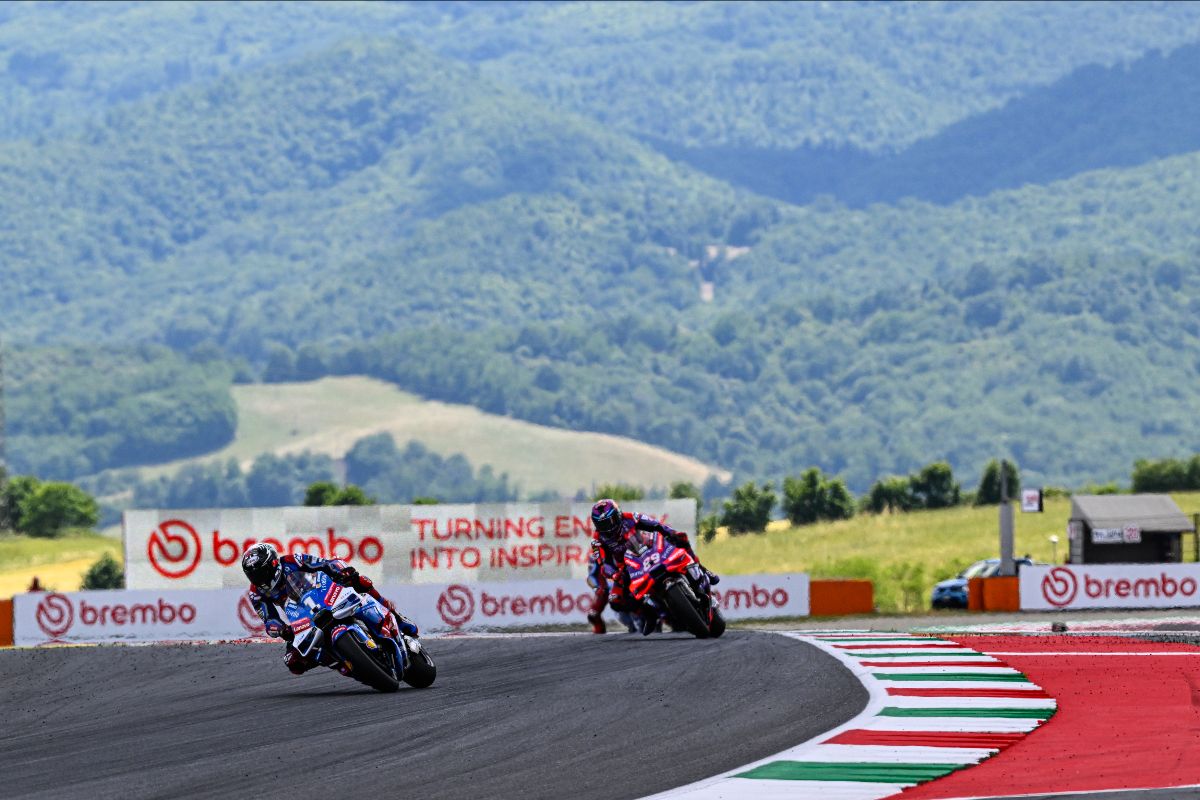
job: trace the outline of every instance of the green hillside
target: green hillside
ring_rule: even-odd
[[[733,184],[792,203],[805,204],[825,194],[855,208],[909,197],[947,204],[966,195],[982,196],[996,190],[1065,179],[1085,171],[1138,165],[1200,149],[1200,132],[1194,122],[1200,115],[1200,91],[1194,78],[1200,71],[1200,44],[1188,44],[1166,55],[1155,51],[1135,61],[1110,67],[1087,65],[1048,86],[1032,89],[996,109],[968,117],[899,151],[874,154],[854,148],[827,145],[786,150],[741,146],[686,148],[658,140],[655,146],[668,155]]]
[[[50,368],[18,367],[11,419],[13,468],[64,477],[213,453],[234,436],[230,385],[353,375],[381,378],[424,397],[551,427],[632,437],[748,478],[779,478],[813,464],[843,475],[853,489],[944,457],[968,484],[990,457],[1014,457],[1028,480],[1069,485],[1126,478],[1133,459],[1200,452],[1190,386],[1200,370],[1200,252],[1196,245],[1200,158],[1189,143],[1196,48],[1103,68],[1195,39],[1197,5],[894,4],[889,6],[532,4],[345,6],[139,5],[3,7],[0,38],[19,32],[0,90],[49,114],[80,100],[67,121],[16,124],[0,147],[0,329],[13,359]],[[882,152],[934,133],[896,157],[893,185],[914,170],[939,202],[968,187],[1035,183],[946,204],[907,200],[852,209],[826,196],[802,207],[752,194],[666,157],[641,140],[782,147],[824,142]],[[332,469],[329,459],[260,469],[293,473]],[[168,54],[193,64],[161,80]],[[53,51],[80,58],[54,75]],[[132,81],[129,92],[100,91],[118,76]],[[1057,113],[1063,128],[1038,132]]]
[[[1197,40],[1200,9],[1195,3],[910,3],[822,5],[818,3],[596,3],[487,2],[309,3],[8,3],[0,8],[0,105],[0,137],[58,134],[121,104],[312,54],[340,41],[370,36],[403,37],[460,62],[475,64],[494,80],[529,92],[556,107],[591,117],[611,128],[680,145],[788,148],[819,144],[848,145],[874,151],[897,149],[1089,64],[1110,65]]]
[[[343,337],[357,339],[437,321],[472,327],[536,310],[539,318],[573,318],[604,285],[614,302],[639,300],[676,308],[697,302],[698,280],[685,255],[736,227],[744,239],[770,208],[578,118],[550,113],[528,98],[474,77],[470,71],[399,43],[349,46],[115,111],[79,136],[37,145],[21,142],[0,146],[0,245],[14,290],[0,296],[0,311],[18,339],[154,338],[186,350],[209,340],[233,353],[261,360],[269,339],[289,345]]]

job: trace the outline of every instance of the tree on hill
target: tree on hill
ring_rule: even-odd
[[[915,475],[911,477],[912,491],[919,508],[932,509],[946,508],[958,505],[961,501],[961,486],[954,480],[951,466],[945,461],[932,463],[924,467]]]
[[[881,513],[885,511],[896,512],[904,512],[909,511],[917,507],[917,499],[913,494],[911,478],[904,476],[889,476],[880,479],[873,483],[864,499],[864,508],[874,513]]]
[[[760,488],[751,481],[735,489],[731,498],[723,503],[723,509],[720,518],[720,524],[727,527],[731,535],[737,535],[745,533],[759,533],[765,531],[777,498],[770,483],[764,483]]]
[[[41,483],[22,505],[22,513],[18,523],[18,530],[31,536],[46,538],[57,536],[68,528],[93,528],[99,520],[99,507],[95,499],[81,489],[71,484],[58,482]]]
[[[97,561],[92,564],[84,575],[81,586],[82,590],[94,590],[121,589],[125,588],[125,578],[123,568],[110,553],[106,552]]]
[[[1001,501],[1001,463],[993,458],[986,466],[981,478],[974,502],[975,505],[998,505]],[[1008,495],[1010,499],[1018,497],[1020,488],[1018,466],[1011,460],[1004,461]]]
[[[814,467],[807,470],[798,478],[786,477],[783,484],[783,510],[793,525],[806,525],[822,520],[848,519],[854,514],[854,501],[843,480],[827,476],[818,468]]]
[[[303,504],[307,506],[344,506],[351,505],[358,506],[371,505],[375,504],[375,499],[367,495],[359,486],[352,484],[341,487],[331,481],[319,481],[309,485],[306,491]]]

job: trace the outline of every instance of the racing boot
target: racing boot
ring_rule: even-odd
[[[609,595],[606,584],[602,586],[597,586],[594,595],[592,608],[587,615],[587,620],[592,626],[592,634],[606,634],[606,625],[602,617],[602,613],[609,599]]]
[[[599,611],[592,611],[587,614],[587,620],[592,626],[592,634],[606,634],[606,624]]]
[[[638,633],[638,628],[635,623],[633,615],[626,611],[618,612],[618,618],[621,623],[625,625],[628,633]]]

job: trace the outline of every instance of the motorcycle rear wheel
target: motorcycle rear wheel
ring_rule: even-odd
[[[677,622],[689,632],[698,638],[707,638],[709,634],[709,628],[693,604],[688,591],[681,581],[667,588],[666,597],[673,621]]]
[[[335,648],[339,654],[351,667],[350,676],[362,683],[381,692],[396,692],[399,687],[399,680],[385,671],[364,649],[353,635],[345,633],[336,641]]]

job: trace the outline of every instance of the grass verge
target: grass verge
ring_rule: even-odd
[[[860,515],[849,520],[794,527],[784,522],[773,522],[766,533],[731,536],[722,530],[712,542],[698,546],[704,563],[719,573],[740,574],[760,572],[809,572],[814,578],[860,578],[874,581],[876,604],[880,612],[907,613],[928,608],[930,591],[936,582],[953,576],[975,560],[999,556],[999,510],[994,506],[911,512],[904,514]],[[1067,523],[1072,503],[1068,498],[1047,499],[1044,513],[1015,513],[1015,551],[1018,556],[1028,554],[1038,561],[1062,563],[1067,555]],[[1200,510],[1200,493],[1181,493],[1172,495],[1185,514]],[[1185,560],[1193,560],[1193,536],[1184,540]],[[1052,534],[1058,536],[1057,550],[1050,540]]]
[[[36,538],[14,534],[0,534],[0,597],[8,597],[27,589],[34,576],[47,588],[62,591],[78,590],[84,573],[104,552],[109,552],[120,562],[123,557],[121,540],[87,532],[76,532],[54,539]]]

